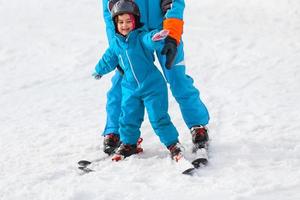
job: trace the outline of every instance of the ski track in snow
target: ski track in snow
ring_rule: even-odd
[[[76,169],[77,161],[83,159],[94,159],[104,156],[100,147],[102,139],[99,135],[104,128],[106,93],[110,86],[111,74],[98,81],[93,80],[90,74],[94,66],[107,46],[100,2],[84,0],[72,1],[29,0],[22,2],[0,0],[0,128],[0,156],[1,160],[0,173],[0,200],[31,199],[68,199],[72,200],[101,199],[107,200],[124,199],[130,200],[139,199],[209,199],[213,200],[226,199],[261,200],[270,199],[290,200],[299,199],[300,179],[300,122],[299,112],[300,88],[300,4],[297,0],[260,1],[230,0],[225,2],[220,0],[186,0],[184,39],[186,52],[187,73],[194,77],[195,85],[201,90],[201,97],[208,107],[211,115],[210,132],[210,161],[208,166],[198,171],[194,177],[180,175],[169,157],[168,152],[160,143],[154,134],[146,116],[142,129],[144,153],[127,159],[123,162],[114,163],[107,159],[94,165],[96,172],[81,176]],[[183,123],[179,109],[173,97],[170,95],[170,115],[180,134],[180,140],[188,151],[191,144],[189,132]]]

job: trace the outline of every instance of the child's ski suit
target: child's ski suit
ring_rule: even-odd
[[[98,74],[103,75],[110,72],[115,69],[118,63],[124,71],[124,74],[122,79],[120,92],[122,92],[121,112],[119,120],[119,132],[122,143],[127,144],[136,144],[138,139],[140,136],[140,127],[144,117],[144,110],[146,106],[150,122],[155,132],[159,137],[162,143],[166,146],[176,143],[178,140],[178,132],[172,123],[168,114],[168,98],[166,82],[161,74],[154,64],[154,58],[153,54],[154,50],[162,47],[164,41],[154,42],[150,38],[158,31],[145,32],[142,27],[129,33],[127,37],[124,37],[118,34],[116,36],[107,50],[96,66],[95,69]]]

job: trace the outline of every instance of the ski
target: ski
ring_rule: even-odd
[[[88,173],[96,171],[94,170],[90,167],[93,164],[97,163],[101,161],[103,161],[108,158],[112,156],[110,155],[106,155],[102,157],[94,160],[88,161],[90,160],[82,160],[78,161],[78,169],[85,174]]]
[[[194,175],[197,170],[207,165],[208,164],[207,145],[199,147],[194,146],[192,150],[192,154],[194,158],[195,159],[186,159],[182,154],[182,158],[179,159],[176,163],[176,165],[180,172],[185,175]],[[114,154],[107,155],[109,154],[107,154],[102,157],[94,160],[82,160],[78,161],[78,169],[84,174],[86,174],[91,172],[95,172],[94,168],[93,170],[93,165],[97,164],[97,163],[105,160],[112,157]],[[140,146],[141,141],[138,143],[140,148],[142,149]]]
[[[194,174],[198,169],[207,165],[208,163],[208,155],[207,151],[208,147],[206,143],[205,145],[200,147],[194,146],[192,151],[195,158],[195,159],[191,161],[192,167],[188,168],[182,172],[182,174],[189,175],[194,175]]]
[[[83,171],[81,172],[88,173],[96,171],[94,170],[93,170],[87,167],[80,166],[77,168]]]
[[[78,165],[82,167],[86,167],[92,163],[91,161],[84,160],[80,160],[78,163]]]
[[[105,149],[105,152],[108,154],[106,154],[102,157],[94,160],[88,161],[90,160],[79,160],[77,164],[79,165],[78,168],[84,174],[96,171],[94,170],[90,167],[94,164],[98,163],[98,162],[106,160],[107,158],[111,158],[113,157],[115,152],[118,149],[116,148],[113,149],[108,150],[110,151],[106,151],[108,149]],[[144,152],[141,146],[142,141],[143,143],[143,138],[139,138],[137,143],[138,153]]]
[[[187,169],[182,172],[182,174],[189,175],[194,175],[194,174],[196,171],[197,170],[201,167],[203,167],[207,165],[208,161],[208,159],[204,158],[196,158],[196,159],[191,162],[191,165],[192,163],[193,167]]]

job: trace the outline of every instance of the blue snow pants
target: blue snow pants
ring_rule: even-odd
[[[167,87],[161,75],[161,79],[156,81],[159,85],[155,84],[149,85],[143,88],[143,87],[135,89],[124,87],[122,87],[122,91],[121,114],[119,120],[119,128],[120,138],[123,144],[136,144],[141,134],[140,129],[142,123],[144,119],[144,112],[146,107],[150,123],[156,134],[159,138],[161,142],[167,147],[172,144],[178,142],[178,133],[175,127],[171,121],[170,117],[168,113],[168,100]],[[164,84],[159,84],[160,81]]]

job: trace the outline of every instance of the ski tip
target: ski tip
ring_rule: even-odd
[[[208,162],[208,159],[204,158],[199,158],[195,159],[193,162],[192,160],[192,164],[194,167],[189,168],[182,172],[182,174],[189,175],[195,175],[193,174],[197,171],[196,170],[203,166],[206,166]]]
[[[77,168],[79,169],[85,173],[88,173],[93,172],[95,171],[91,169],[86,167],[81,166]]]
[[[78,165],[82,166],[86,166],[91,164],[91,162],[86,160],[80,160],[78,163]]]
[[[194,174],[195,170],[195,168],[190,168],[182,172],[182,174],[187,175],[193,176],[192,175]]]
[[[199,159],[194,159],[196,160],[192,161],[192,165],[196,168],[198,168],[202,165],[207,165],[208,161],[208,159],[204,158],[197,158]]]

